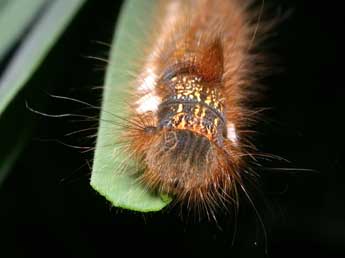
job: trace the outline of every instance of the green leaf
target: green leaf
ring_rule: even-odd
[[[20,33],[23,28],[18,28],[15,26],[25,26],[22,15],[26,16],[26,21],[29,21],[29,10],[23,10],[27,8],[32,8],[31,15],[34,15],[36,8],[36,15],[38,9],[43,7],[38,4],[45,2],[46,6],[42,10],[42,14],[30,29],[4,71],[0,80],[0,184],[11,169],[20,153],[30,137],[33,125],[27,111],[24,106],[24,96],[18,94],[23,86],[25,85],[42,62],[63,31],[67,26],[78,10],[86,0],[43,0],[0,0],[0,35],[1,39],[0,46],[1,51],[5,51],[8,47],[9,42],[13,43]],[[17,32],[5,32],[6,26],[2,22],[7,22],[7,26]],[[15,24],[8,24],[9,20]],[[21,21],[14,21],[16,19]]]
[[[8,50],[16,40],[18,40],[35,16],[47,1],[43,0],[34,0],[30,1],[24,0],[2,0],[0,3],[0,61],[6,54]]]
[[[57,40],[81,6],[86,0],[56,0],[48,2],[50,4],[45,8],[47,8],[26,37],[23,42],[6,68],[0,82],[0,117],[10,102],[30,78],[42,62],[50,50]],[[32,3],[35,0],[31,0],[26,2]],[[16,16],[20,16],[19,12]]]
[[[126,112],[124,104],[128,96],[125,89],[128,89],[133,78],[129,76],[128,71],[138,71],[136,66],[138,58],[143,54],[149,35],[147,32],[153,24],[154,20],[152,14],[157,1],[153,0],[129,0],[124,5],[112,45],[110,61],[107,70],[103,99],[100,125],[99,127],[96,148],[91,179],[91,185],[96,190],[115,206],[142,212],[156,211],[160,210],[169,203],[171,199],[150,192],[142,185],[137,182],[134,173],[137,169],[133,163],[127,164],[128,157],[125,154],[116,152],[116,146],[115,142],[119,136],[118,134],[107,121],[114,121],[114,117],[110,113],[124,116]]]

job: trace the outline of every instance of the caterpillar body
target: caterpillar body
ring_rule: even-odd
[[[159,26],[152,36],[154,40],[145,58],[143,66],[136,79],[136,85],[130,107],[132,116],[121,137],[126,144],[125,152],[133,159],[137,161],[141,168],[138,172],[139,181],[151,190],[172,195],[179,202],[199,211],[204,211],[213,215],[218,206],[226,206],[230,202],[237,202],[238,187],[243,188],[244,169],[252,152],[247,137],[248,128],[254,118],[255,110],[249,110],[247,103],[255,100],[256,80],[262,71],[262,55],[254,53],[253,48],[258,41],[259,27],[257,21],[259,11],[249,11],[253,1],[233,0],[168,0],[160,2],[158,21]],[[262,33],[264,26],[260,26],[260,35]]]

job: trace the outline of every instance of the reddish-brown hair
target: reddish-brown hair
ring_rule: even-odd
[[[144,82],[133,95],[137,98],[130,107],[133,117],[127,129],[123,134],[123,140],[127,142],[126,149],[129,155],[139,163],[142,168],[139,172],[139,180],[151,190],[173,195],[177,201],[199,211],[203,211],[212,217],[217,207],[226,207],[229,202],[237,202],[237,186],[243,187],[243,168],[246,164],[246,158],[253,152],[247,138],[248,127],[254,119],[253,115],[255,111],[249,109],[247,104],[255,99],[255,82],[258,75],[263,69],[263,56],[255,53],[254,48],[261,35],[269,26],[261,25],[259,30],[258,22],[261,12],[249,10],[253,1],[235,0],[170,0],[161,1],[157,23],[161,25],[152,36],[154,40],[137,81]]]

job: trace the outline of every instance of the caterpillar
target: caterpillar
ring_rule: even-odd
[[[248,139],[249,129],[255,120],[258,112],[250,107],[257,98],[257,81],[265,71],[265,56],[254,49],[264,38],[266,33],[271,26],[270,22],[260,23],[262,8],[251,9],[254,1],[244,0],[160,0],[157,15],[157,27],[150,37],[154,40],[146,53],[142,67],[136,77],[129,108],[131,116],[121,135],[121,140],[126,143],[123,151],[139,164],[138,180],[150,190],[174,196],[176,201],[200,212],[205,212],[212,218],[218,207],[227,207],[230,201],[237,205],[239,188],[245,191],[244,178],[249,176],[244,172],[250,158],[255,159],[255,149]]]

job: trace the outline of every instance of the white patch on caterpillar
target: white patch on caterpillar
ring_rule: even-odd
[[[148,93],[142,97],[136,102],[137,106],[136,111],[141,114],[149,111],[156,112],[158,109],[158,107],[161,102],[161,98],[154,94],[150,93]]]
[[[238,137],[236,131],[236,129],[234,123],[228,122],[227,125],[227,138],[233,142],[235,144],[239,143],[238,142]]]
[[[143,81],[142,84],[139,85],[138,90],[141,92],[145,92],[154,90],[154,89],[156,85],[157,76],[155,72],[154,71],[153,67],[148,67],[144,73],[144,75],[140,77],[143,77]]]

